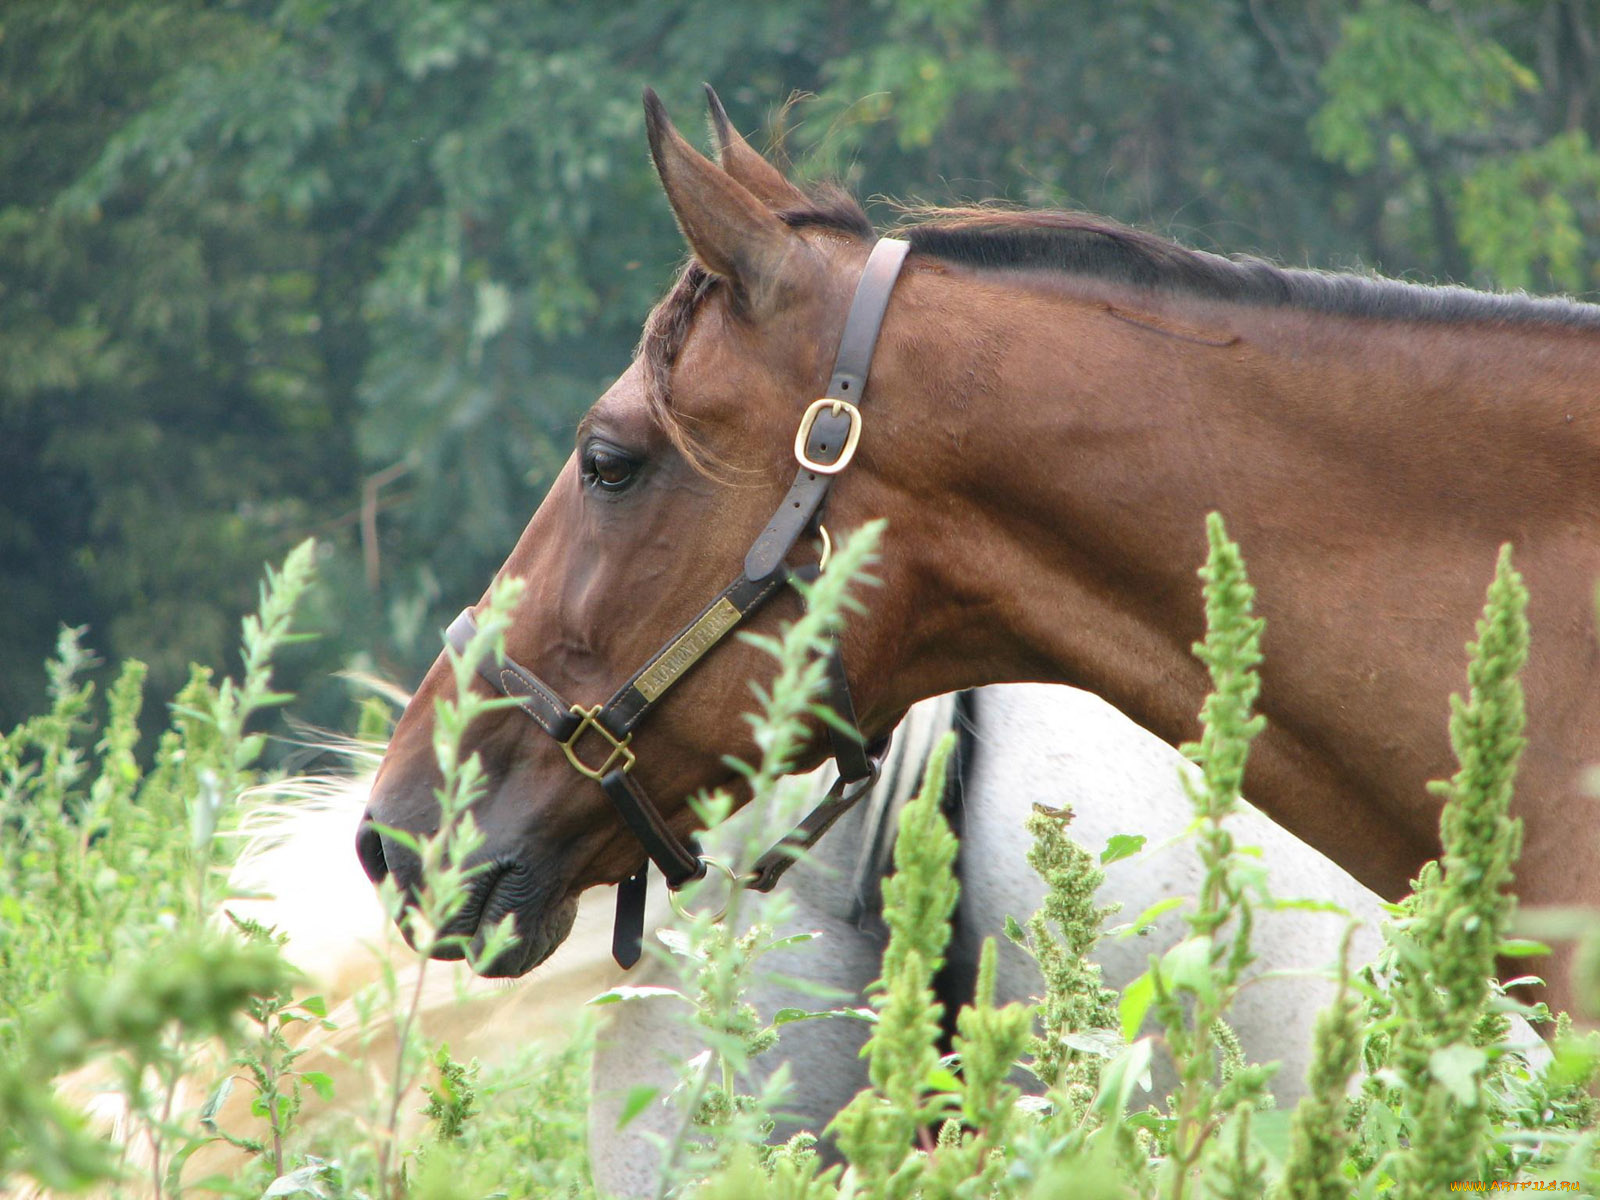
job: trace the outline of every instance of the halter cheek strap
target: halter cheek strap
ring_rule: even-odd
[[[862,431],[861,402],[886,307],[910,245],[885,237],[875,244],[855,291],[826,395],[805,409],[795,436],[796,478],[770,521],[749,549],[740,575],[606,701],[588,708],[567,701],[529,669],[507,658],[479,661],[475,669],[497,692],[516,700],[523,713],[560,745],[574,770],[596,781],[674,891],[706,874],[707,863],[693,843],[679,838],[630,772],[636,759],[630,743],[636,726],[667,690],[793,577],[814,577],[819,567],[787,568],[785,559],[801,536],[819,522],[834,479],[853,459]],[[846,729],[827,728],[840,778],[823,801],[796,829],[759,860],[743,883],[754,890],[769,891],[798,854],[813,843],[875,783],[888,738],[867,745],[860,732],[837,642],[828,650],[827,701]],[[620,885],[612,954],[623,968],[631,967],[641,955],[648,864]],[[452,621],[445,638],[460,655],[478,629],[469,608]]]
[[[766,577],[783,561],[801,535],[819,515],[836,476],[849,465],[861,433],[861,414],[857,406],[864,398],[866,385],[887,305],[909,249],[909,242],[885,237],[877,242],[861,274],[847,318],[826,393],[805,410],[796,437],[796,456],[801,466],[788,493],[746,555],[743,574],[751,579]]]

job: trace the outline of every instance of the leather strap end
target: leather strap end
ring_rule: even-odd
[[[464,654],[468,643],[477,631],[477,625],[470,606],[457,615],[445,631],[445,641],[459,654]]]
[[[641,956],[645,913],[648,889],[648,862],[638,872],[618,885],[617,902],[612,945],[613,959],[625,970],[633,968]]]
[[[839,725],[829,724],[827,729],[830,745],[840,776],[851,782],[877,773],[877,765],[859,730],[858,721],[838,641],[834,638],[827,657],[828,694],[824,701],[839,721]]]
[[[802,469],[770,522],[749,549],[744,562],[744,576],[753,581],[766,581],[782,567],[789,552],[813,519],[827,495],[831,479]]]

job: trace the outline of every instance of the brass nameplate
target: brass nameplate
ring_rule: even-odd
[[[635,683],[635,687],[647,700],[652,702],[721,639],[740,619],[740,613],[731,601],[724,596],[673,643]]]

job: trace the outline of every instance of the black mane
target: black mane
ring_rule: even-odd
[[[1428,286],[1368,275],[1283,268],[1251,256],[1227,257],[1189,249],[1173,241],[1093,215],[1053,211],[1017,211],[979,208],[922,210],[895,231],[909,240],[913,250],[948,262],[986,269],[1043,270],[1102,279],[1131,286],[1256,306],[1281,306],[1354,317],[1441,322],[1492,322],[1600,328],[1600,306],[1565,299],[1482,292],[1458,286]]]

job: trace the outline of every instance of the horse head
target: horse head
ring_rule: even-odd
[[[608,775],[619,792],[639,794],[666,844],[681,847],[696,823],[688,799],[703,789],[727,786],[739,804],[747,799],[724,756],[754,757],[748,682],[771,678],[771,658],[727,633],[732,625],[771,632],[800,611],[785,570],[817,559],[814,520],[793,520],[773,539],[797,476],[796,425],[808,422],[800,448],[821,472],[839,465],[845,440],[854,461],[829,500],[827,520],[836,532],[881,515],[895,524],[907,501],[910,465],[886,470],[885,449],[911,428],[894,402],[909,352],[891,312],[871,362],[871,413],[864,421],[851,406],[821,405],[856,292],[875,248],[871,229],[858,206],[841,196],[809,197],[738,137],[712,94],[720,163],[704,158],[675,131],[653,93],[646,93],[647,128],[656,170],[693,257],[650,318],[634,362],[581,419],[572,454],[500,571],[526,582],[505,635],[505,659],[486,664],[476,687],[507,692],[523,702],[482,715],[467,730],[461,753],[479,755],[488,783],[471,810],[485,841],[466,866],[481,866],[454,934],[476,936],[510,914],[519,942],[483,968],[489,974],[520,975],[547,957],[568,933],[582,890],[641,876],[646,849],[600,784]],[[451,664],[441,655],[398,722],[357,841],[361,860],[374,882],[391,875],[404,895],[423,887],[420,858],[393,834],[432,835],[440,823],[433,735],[436,702],[455,694]],[[840,643],[866,737],[884,733],[910,701],[874,685],[895,615],[885,599],[871,621],[854,623]],[[799,768],[816,764],[825,752],[820,735]],[[891,550],[878,567],[884,577],[900,569]],[[896,277],[890,272],[877,288],[884,303]]]

